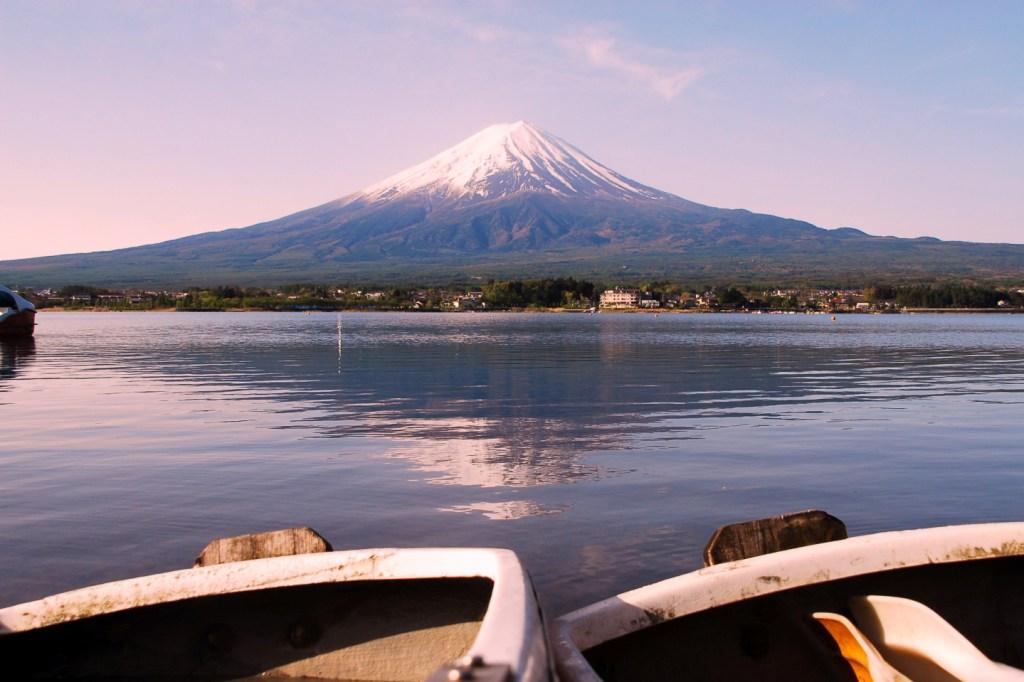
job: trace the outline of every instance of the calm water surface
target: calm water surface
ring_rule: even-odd
[[[34,343],[0,346],[0,605],[111,579],[187,567],[208,539],[299,524],[314,526],[338,547],[461,545],[505,546],[517,550],[535,578],[542,601],[553,614],[699,565],[700,550],[715,526],[815,506],[844,518],[853,533],[951,523],[1024,518],[1024,316],[779,316],[715,315],[343,314],[340,348],[335,314],[41,313]]]

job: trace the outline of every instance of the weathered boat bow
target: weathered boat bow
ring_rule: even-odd
[[[853,679],[850,666],[815,614],[835,614],[856,623],[850,600],[873,594],[913,600],[940,615],[1003,671],[1024,666],[1024,628],[1019,627],[1024,598],[1019,586],[1024,567],[1024,522],[966,525],[891,532],[838,539],[720,563],[614,596],[563,616],[551,624],[550,637],[560,679],[566,682],[637,679],[808,680]],[[770,538],[772,532],[753,534]]]
[[[194,568],[97,585],[0,610],[0,650],[6,669],[26,678],[84,677],[241,679],[308,678],[327,680],[422,680],[465,668],[465,679],[541,682],[552,678],[544,629],[530,580],[513,552],[499,549],[459,548],[406,549],[386,548],[280,555],[288,546],[330,548],[312,529],[293,529],[226,539],[208,545]],[[504,671],[500,678],[486,676],[489,671]]]

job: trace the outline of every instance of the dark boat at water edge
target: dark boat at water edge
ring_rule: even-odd
[[[0,285],[0,339],[23,338],[32,336],[34,332],[36,310],[33,304],[5,286]]]

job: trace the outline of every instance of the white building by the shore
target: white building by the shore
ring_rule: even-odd
[[[640,294],[639,290],[633,289],[627,289],[617,288],[606,290],[600,294],[600,307],[605,308],[634,308],[638,307],[640,300]]]

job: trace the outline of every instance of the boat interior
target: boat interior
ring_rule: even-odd
[[[437,578],[425,579],[332,582],[201,597],[114,612],[0,636],[0,655],[7,679],[198,679],[202,680],[293,679],[381,681],[422,680],[469,652],[479,630],[491,596],[494,582],[485,578]]]
[[[0,291],[0,320],[11,314],[18,312],[18,309],[16,303],[12,297],[8,294],[6,292]]]
[[[827,611],[847,618],[863,630],[871,628],[856,607],[861,596],[882,595],[907,598],[929,607],[991,660],[1017,668],[1024,667],[1024,590],[1019,589],[1024,570],[1023,556],[1008,556],[890,570],[784,590],[663,621],[585,650],[584,657],[604,681],[681,679],[706,680],[863,680],[841,651],[839,644],[814,614]],[[921,673],[912,679],[948,680],[955,679],[923,657],[913,661],[900,661],[900,669],[915,665]]]
[[[18,304],[12,293],[10,293],[2,288],[0,288],[0,315],[12,311],[17,311],[19,308]]]

